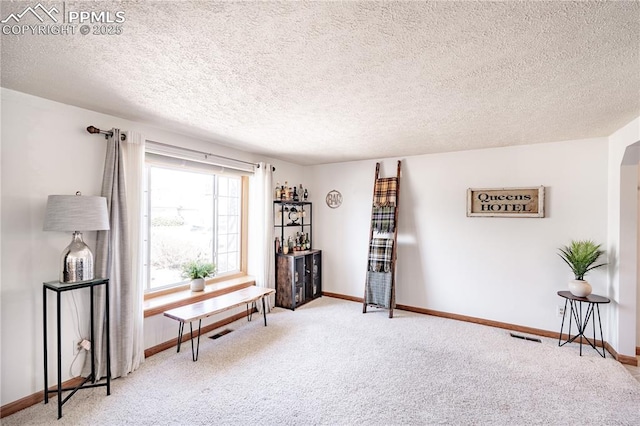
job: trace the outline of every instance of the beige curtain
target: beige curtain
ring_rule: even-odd
[[[249,274],[255,277],[257,287],[275,288],[275,263],[273,229],[273,186],[272,181],[273,169],[271,164],[261,162],[252,177],[250,183],[250,208],[249,269]],[[275,297],[271,295],[266,299],[266,306],[268,313],[275,304]],[[262,305],[258,303],[258,310],[262,309]]]
[[[127,132],[126,141],[121,140],[122,132],[118,129],[112,129],[112,135],[108,138],[103,179],[102,194],[107,200],[111,229],[107,231],[99,231],[96,244],[95,268],[96,276],[109,278],[110,344],[111,378],[125,376],[139,367],[144,358],[144,352],[142,328],[143,326],[141,265],[140,258],[142,254],[141,224],[142,184],[144,165],[144,144],[142,136],[133,132]],[[96,329],[93,346],[96,356],[96,379],[106,377],[106,337],[104,319],[104,289],[100,287],[96,293],[97,302],[95,315]],[[86,358],[83,373],[86,377],[90,372],[90,357]]]

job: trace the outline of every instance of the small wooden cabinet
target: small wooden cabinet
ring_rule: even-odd
[[[280,253],[276,255],[276,306],[282,307],[294,310],[299,306],[321,296],[322,292],[321,283],[321,275],[322,267],[321,250],[313,249],[304,251],[297,251],[292,254],[282,254]]]

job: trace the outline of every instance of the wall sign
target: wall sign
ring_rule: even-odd
[[[539,187],[513,188],[500,188],[496,189],[480,188],[469,188],[467,191],[467,217],[544,217],[544,186]]]
[[[326,201],[327,205],[331,208],[337,208],[341,205],[342,201],[342,195],[339,191],[335,190],[330,190],[326,196]]]

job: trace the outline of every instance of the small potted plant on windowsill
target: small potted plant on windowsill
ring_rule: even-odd
[[[212,263],[199,260],[191,261],[183,265],[183,271],[182,276],[185,278],[189,278],[192,280],[190,286],[191,291],[203,291],[205,286],[205,278],[215,275],[216,270],[216,266]]]
[[[592,287],[583,277],[591,270],[607,265],[604,263],[594,265],[600,256],[604,254],[604,251],[600,249],[601,245],[589,240],[584,240],[580,241],[571,241],[570,245],[559,249],[560,251],[559,256],[569,265],[576,279],[569,282],[569,289],[572,294],[579,297],[585,297],[592,293]]]

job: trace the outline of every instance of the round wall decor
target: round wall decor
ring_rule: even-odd
[[[335,190],[330,190],[326,196],[326,201],[327,205],[331,208],[337,208],[341,205],[342,201],[342,195],[339,191]]]

